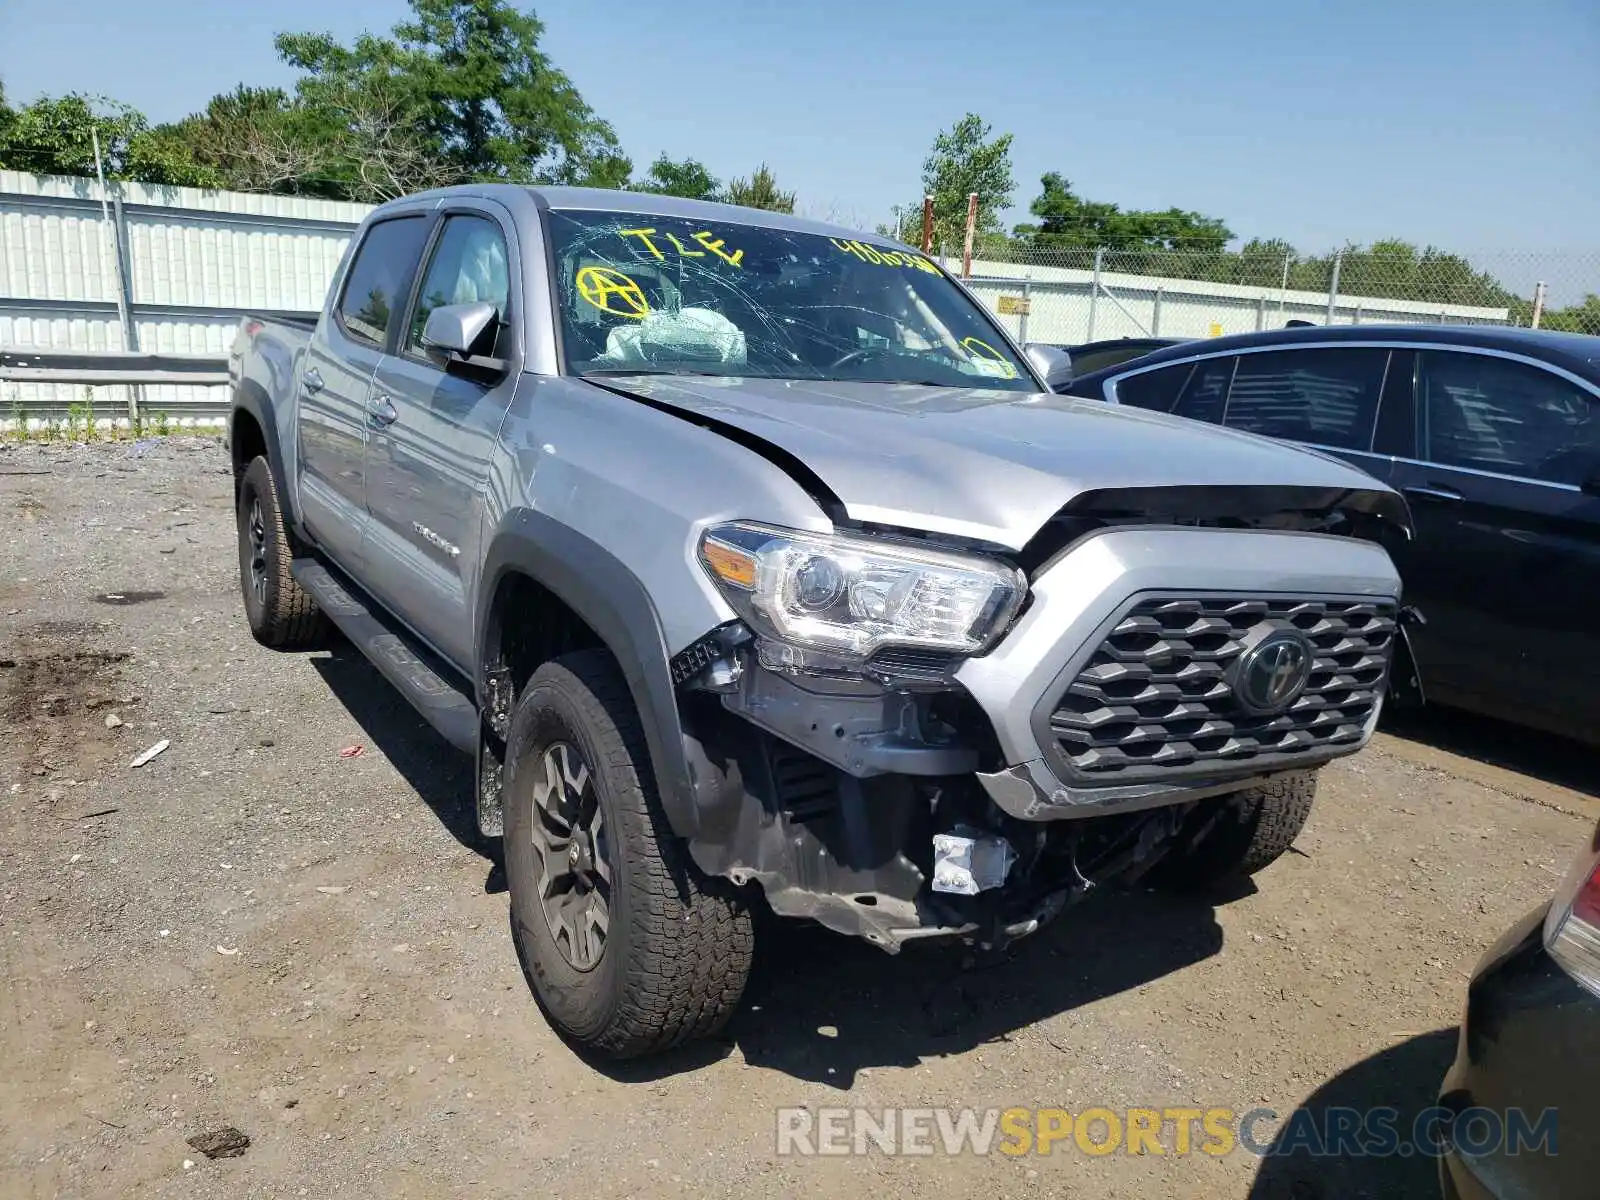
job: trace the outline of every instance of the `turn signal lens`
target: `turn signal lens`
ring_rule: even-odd
[[[757,562],[753,555],[728,543],[708,538],[701,544],[701,557],[706,566],[717,579],[724,583],[747,590],[753,590],[756,582]]]

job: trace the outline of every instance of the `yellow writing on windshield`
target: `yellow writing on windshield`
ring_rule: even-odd
[[[618,229],[619,236],[636,239],[656,260],[664,261],[669,257],[659,243],[665,242],[670,244],[674,256],[680,258],[704,258],[708,252],[735,267],[742,267],[743,249],[725,250],[726,241],[708,229],[690,235],[692,240],[703,249],[691,249],[672,233],[661,233],[652,227],[634,229]]]
[[[575,281],[579,294],[585,301],[604,312],[628,318],[643,319],[651,310],[639,284],[627,275],[608,267],[586,266],[578,272]]]
[[[1015,379],[1019,375],[1016,367],[992,345],[972,335],[962,340],[961,344],[973,361],[983,373],[1006,379]]]
[[[938,268],[928,259],[909,251],[897,251],[871,245],[861,241],[829,238],[833,245],[840,250],[851,255],[864,262],[881,266],[914,268],[929,273],[938,274]]]

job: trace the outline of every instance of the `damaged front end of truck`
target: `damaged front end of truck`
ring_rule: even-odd
[[[1032,932],[1096,888],[1133,885],[1228,817],[1220,799],[1361,749],[1376,724],[1401,634],[1397,579],[1382,542],[1407,535],[1405,505],[1383,488],[1177,487],[1083,492],[1016,550],[876,526],[823,535],[735,522],[705,530],[698,560],[738,616],[675,655],[671,665],[701,809],[690,849],[704,872],[761,888],[773,911],[862,937],[892,953],[913,940],[955,936],[990,949]]]

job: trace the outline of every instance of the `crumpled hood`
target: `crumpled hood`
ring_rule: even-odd
[[[1259,437],[1162,414],[1051,394],[912,385],[679,376],[617,376],[608,377],[606,385],[738,428],[786,450],[822,479],[853,520],[969,537],[1019,550],[1048,519],[1079,494],[1100,489],[1175,486],[1287,486],[1387,491],[1378,480],[1342,462]]]

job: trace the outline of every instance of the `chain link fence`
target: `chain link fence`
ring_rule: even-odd
[[[1026,340],[1071,344],[1125,337],[1204,337],[1281,327],[1293,321],[1321,324],[1483,324],[1529,326],[1600,335],[1600,251],[1573,253],[1499,252],[1464,257],[1431,249],[1351,247],[1322,256],[1301,255],[1286,246],[1251,243],[1242,249],[1041,247],[1009,239],[975,246],[971,287],[1016,335]],[[960,255],[945,247],[944,264],[959,270]]]

